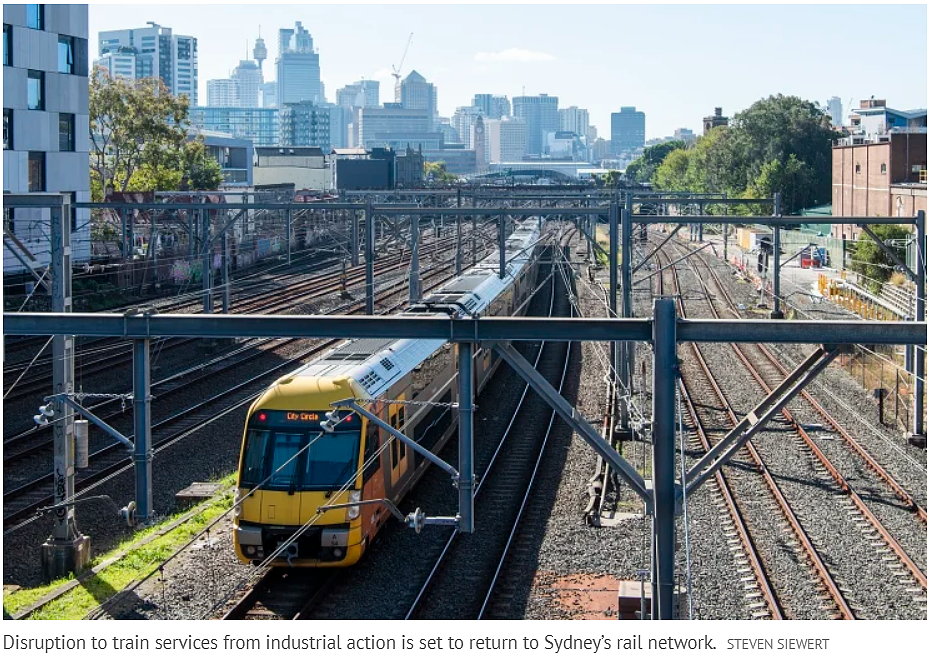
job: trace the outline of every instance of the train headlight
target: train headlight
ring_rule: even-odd
[[[354,505],[346,509],[346,520],[351,521],[357,519],[360,514],[360,505]],[[349,494],[349,503],[359,503],[361,499],[361,491],[351,491]]]
[[[233,515],[238,518],[240,517],[242,513],[242,509],[241,505],[237,504],[233,509]]]

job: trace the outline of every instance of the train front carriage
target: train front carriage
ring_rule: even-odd
[[[258,563],[271,559],[272,564],[296,566],[342,566],[354,564],[391,513],[388,506],[372,502],[387,498],[398,504],[429,466],[423,457],[357,414],[347,410],[333,431],[324,431],[321,425],[334,402],[354,398],[395,429],[399,429],[433,452],[438,452],[456,428],[456,419],[448,406],[408,406],[404,401],[445,404],[454,400],[454,351],[441,340],[357,340],[346,341],[334,350],[275,382],[249,409],[239,467],[239,504],[235,512],[234,546],[240,561]],[[518,312],[534,286],[540,249],[537,219],[521,221],[507,242],[507,278],[499,279],[499,256],[496,252],[407,310],[404,315],[460,316],[469,315],[510,315]],[[481,390],[497,366],[488,348],[477,355],[476,387]],[[319,512],[322,505],[339,506]]]
[[[362,537],[360,507],[351,505],[362,498],[363,478],[360,468],[365,453],[366,423],[354,412],[345,412],[333,433],[323,434],[321,422],[335,400],[359,396],[347,380],[312,379],[296,377],[278,382],[252,406],[248,419],[241,456],[239,494],[242,500],[236,513],[235,546],[238,555],[243,562],[259,562],[284,545],[276,564],[294,565],[353,564],[360,557]],[[318,507],[330,502],[352,506],[318,513]],[[307,526],[297,538],[295,532]],[[350,487],[339,493],[349,481]]]

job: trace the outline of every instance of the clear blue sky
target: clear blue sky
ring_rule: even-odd
[[[90,51],[97,56],[97,34],[100,30],[142,27],[150,20],[199,39],[199,97],[205,103],[207,79],[225,77],[252,46],[260,27],[270,55],[263,68],[267,80],[273,79],[278,30],[300,21],[311,33],[320,54],[322,76],[330,102],[338,88],[362,77],[380,79],[381,102],[392,101],[391,65],[398,65],[409,33],[415,32],[404,66],[404,74],[414,68],[437,86],[440,114],[450,117],[456,106],[469,105],[475,92],[513,95],[546,93],[559,96],[559,107],[586,107],[601,136],[608,137],[611,112],[626,104],[645,111],[647,137],[669,136],[677,126],[700,132],[702,118],[720,105],[728,116],[767,95],[781,93],[821,102],[838,95],[844,104],[874,95],[898,109],[927,107],[927,8],[923,5],[561,5],[387,5],[148,4],[90,5]]]

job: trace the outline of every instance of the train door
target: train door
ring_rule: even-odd
[[[390,464],[391,486],[395,487],[401,477],[406,474],[408,466],[408,458],[409,454],[407,446],[397,438],[393,437],[390,443]],[[405,408],[404,404],[389,404],[389,423],[392,427],[405,433]]]

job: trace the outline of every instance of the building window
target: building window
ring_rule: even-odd
[[[44,72],[39,71],[29,70],[27,82],[27,107],[31,110],[44,110]]]
[[[45,30],[44,11],[44,5],[34,5],[28,4],[26,7],[26,19],[27,27],[40,30]]]
[[[860,174],[861,170],[861,166],[860,164],[856,164],[855,167],[855,172],[856,174]]]
[[[3,30],[3,66],[12,66],[12,26],[4,23]]]
[[[886,163],[882,163],[880,167],[881,173],[882,174],[886,174],[887,172],[887,167]]]
[[[59,151],[66,152],[71,151],[75,151],[75,114],[59,113]]]
[[[8,150],[13,149],[13,115],[12,110],[4,108],[3,113],[3,149]]]
[[[29,152],[28,157],[28,192],[41,192],[45,191],[46,169],[45,152]]]
[[[74,38],[67,36],[59,36],[58,43],[58,73],[75,74],[74,44]]]
[[[4,207],[4,215],[3,217],[5,226],[11,233],[15,234],[15,212],[14,208],[10,207]]]

